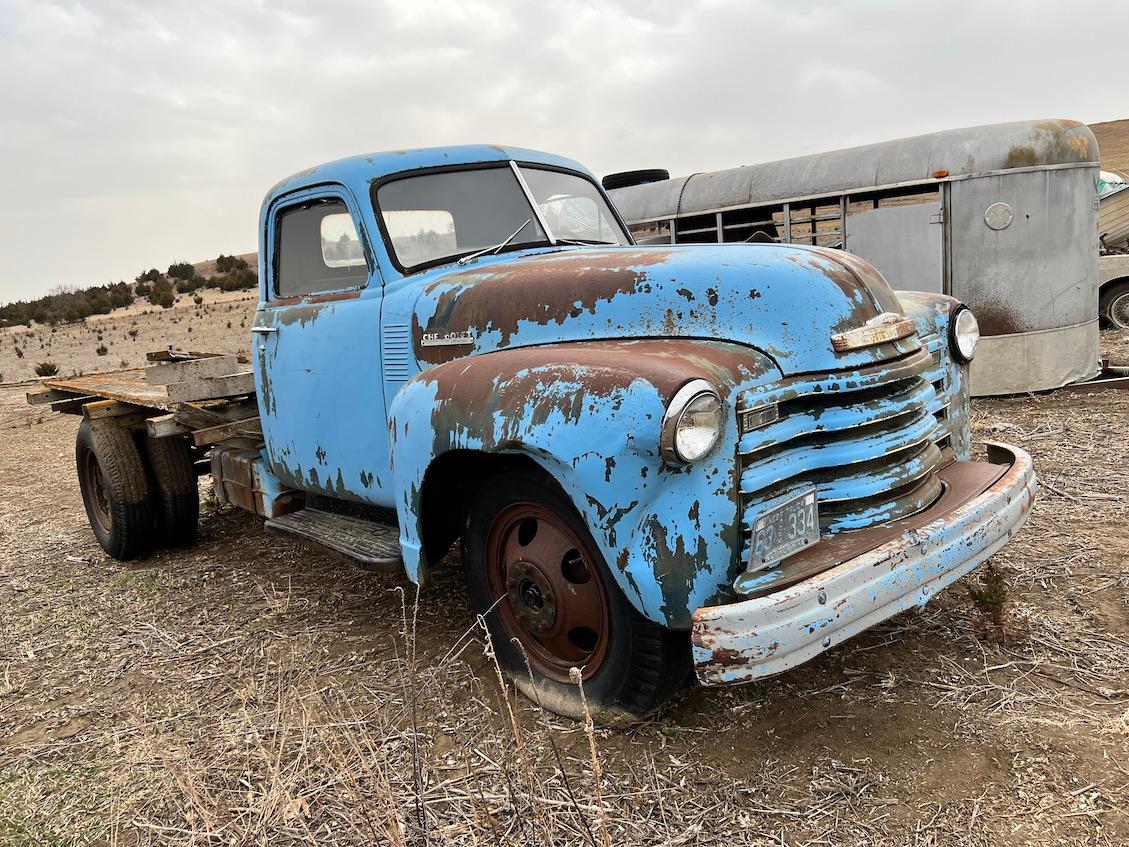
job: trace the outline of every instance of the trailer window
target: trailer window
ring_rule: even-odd
[[[278,240],[275,291],[278,296],[286,297],[363,287],[369,275],[362,245],[354,222],[345,204],[338,200],[328,200],[294,207],[281,212],[278,218]]]

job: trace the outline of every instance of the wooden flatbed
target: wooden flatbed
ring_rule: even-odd
[[[252,374],[241,357],[174,351],[147,354],[152,366],[97,374],[44,379],[41,389],[27,394],[27,401],[33,405],[48,405],[54,411],[93,418],[122,417],[124,423],[146,427],[153,437],[191,434],[197,446],[236,440],[258,442],[261,436]]]

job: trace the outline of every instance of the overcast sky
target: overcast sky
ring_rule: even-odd
[[[326,0],[320,2],[0,1],[0,151],[7,197],[0,212],[0,302],[37,296],[58,284],[84,285],[134,277],[142,268],[255,250],[258,206],[267,188],[287,174],[339,156],[391,148],[489,141],[545,149],[579,159],[598,174],[637,167],[668,167],[674,175],[780,158],[953,127],[1031,118],[1074,118],[1089,122],[1129,117],[1129,67],[1115,34],[1129,32],[1129,4],[1120,2],[912,2],[785,0],[707,0],[591,2],[540,0]]]

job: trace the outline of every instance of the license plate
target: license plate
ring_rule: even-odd
[[[749,566],[755,568],[775,564],[817,542],[820,538],[816,491],[808,491],[756,517],[753,525],[752,546]]]

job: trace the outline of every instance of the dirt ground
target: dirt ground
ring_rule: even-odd
[[[127,309],[119,309],[107,315],[93,316],[82,322],[56,326],[39,325],[0,328],[0,383],[34,378],[35,364],[46,361],[56,362],[62,374],[87,373],[144,366],[146,353],[171,345],[179,349],[228,353],[245,352],[249,347],[250,323],[258,295],[257,290],[224,292],[213,289],[203,289],[197,292],[204,302],[196,306],[192,294],[179,294],[175,305],[167,311],[140,299]],[[104,345],[107,351],[104,355],[98,355],[97,350]]]
[[[1011,441],[1033,452],[1043,485],[1028,527],[994,559],[1009,592],[1001,627],[968,595],[977,578],[956,584],[922,611],[902,615],[780,678],[737,689],[687,691],[670,711],[630,731],[593,730],[548,716],[502,687],[464,595],[458,559],[449,560],[420,598],[403,578],[365,573],[332,556],[264,533],[260,519],[206,499],[197,543],[123,566],[102,554],[87,526],[72,467],[76,419],[25,406],[26,385],[0,387],[0,843],[7,845],[284,844],[948,845],[1125,844],[1129,839],[1129,523],[1126,494],[1129,393],[1053,394],[974,403],[976,436]],[[1106,333],[1102,343],[1115,359],[1129,362],[1129,335]]]

